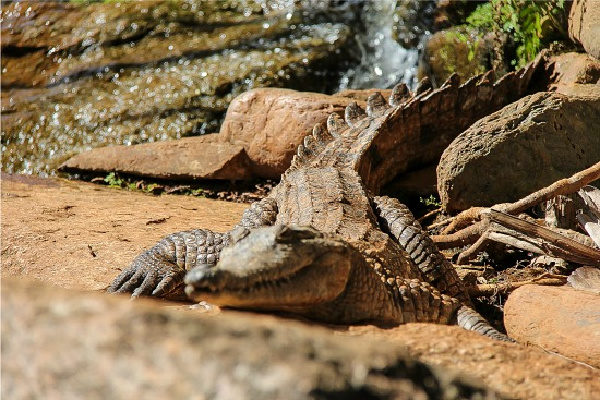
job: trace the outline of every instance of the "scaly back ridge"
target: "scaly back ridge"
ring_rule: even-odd
[[[366,112],[369,117],[376,117],[380,116],[384,114],[388,107],[387,102],[381,93],[377,92],[368,97],[367,104],[367,108]]]
[[[367,114],[356,102],[352,102],[345,108],[345,119],[347,124],[352,127],[356,125],[361,120],[367,116]]]

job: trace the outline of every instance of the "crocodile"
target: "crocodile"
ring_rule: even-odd
[[[377,148],[389,134],[387,127],[399,115],[432,94],[431,87],[412,95],[405,84],[397,84],[387,101],[379,92],[369,96],[366,111],[354,102],[346,107],[344,119],[333,112],[324,124],[315,125],[313,132],[305,137],[279,183],[267,197],[253,204],[244,212],[241,222],[229,232],[219,233],[206,229],[197,229],[171,234],[137,257],[109,286],[108,292],[131,292],[133,296],[182,297],[232,308],[284,313],[332,324],[351,324],[370,323],[382,326],[391,326],[412,322],[454,324],[498,340],[512,340],[492,327],[472,307],[466,290],[453,267],[441,253],[407,208],[394,198],[373,195],[373,166],[377,160]],[[460,89],[457,77],[452,75],[441,88],[441,94],[449,88]],[[487,74],[481,82],[490,82]]]

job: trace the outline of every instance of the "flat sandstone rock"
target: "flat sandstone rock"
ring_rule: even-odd
[[[123,145],[96,148],[79,154],[69,159],[61,165],[59,169],[66,172],[101,172],[116,171],[146,177],[165,179],[197,179],[244,180],[250,178],[249,162],[244,147],[227,143],[219,143],[214,141],[214,135],[206,136],[185,138],[176,140],[127,146]]]
[[[509,297],[505,307],[505,325],[509,335],[522,343],[530,343],[596,367],[600,369],[600,294],[575,289],[568,287],[556,287],[532,285],[526,285],[514,291]]]

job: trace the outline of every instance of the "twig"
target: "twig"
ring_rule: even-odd
[[[418,222],[420,223],[424,220],[428,218],[438,214],[442,212],[442,208],[438,208],[431,211],[417,219]]]
[[[456,263],[463,264],[478,253],[487,242],[491,240],[502,243],[531,252],[539,254],[544,254],[581,264],[600,267],[600,250],[591,247],[571,239],[555,231],[530,222],[492,209],[486,214],[482,223],[487,228],[481,235],[477,242],[459,256]]]
[[[476,285],[467,287],[468,292],[471,297],[490,296],[500,292],[505,293],[509,293],[518,288],[528,284],[534,284],[546,286],[563,286],[568,281],[566,276],[551,274],[543,274],[541,276],[524,281],[512,282],[508,281],[493,283],[476,284]]]
[[[582,171],[576,173],[569,178],[559,180],[550,185],[539,190],[513,203],[504,203],[493,206],[494,209],[513,215],[519,213],[544,201],[547,201],[559,195],[567,195],[576,192],[584,186],[593,181],[600,179],[600,161],[592,166]],[[483,211],[489,209],[482,207],[473,207],[462,212],[456,216],[452,222],[442,233],[447,234],[461,227],[467,226],[480,219]]]

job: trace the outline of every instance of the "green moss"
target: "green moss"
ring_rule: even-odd
[[[502,32],[513,38],[516,46],[515,57],[511,60],[511,64],[516,67],[521,67],[534,58],[542,49],[547,47],[554,41],[567,39],[566,27],[567,14],[564,0],[546,1],[524,0],[493,0],[481,5],[467,17],[467,23],[470,27],[485,31]]]

